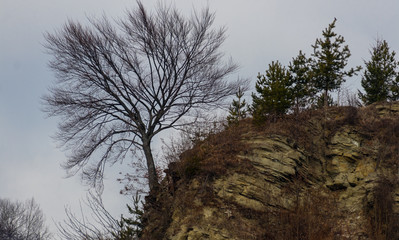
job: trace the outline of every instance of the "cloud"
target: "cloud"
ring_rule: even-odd
[[[126,9],[134,7],[134,0],[87,0],[83,1],[41,0],[33,1],[11,0],[2,0],[0,10],[0,192],[0,196],[21,200],[34,197],[44,210],[48,219],[62,220],[65,203],[78,210],[79,200],[84,198],[86,188],[81,185],[78,177],[68,179],[64,179],[65,173],[58,165],[66,158],[50,137],[55,132],[57,119],[45,119],[40,109],[40,98],[51,84],[54,77],[47,67],[48,57],[43,47],[43,33],[47,31],[52,32],[62,26],[68,18],[86,22],[86,16],[100,16],[104,13],[114,18],[123,17]],[[399,2],[395,0],[380,2],[368,0],[343,1],[297,0],[280,1],[276,0],[266,1],[256,0],[242,1],[220,0],[211,1],[175,0],[175,5],[184,13],[190,14],[194,8],[198,9],[207,5],[216,12],[216,26],[226,25],[228,29],[228,37],[223,47],[226,53],[242,66],[237,75],[250,78],[254,84],[258,72],[264,72],[271,61],[279,60],[285,65],[302,49],[308,56],[312,51],[311,46],[334,17],[338,18],[336,32],[344,36],[352,52],[350,66],[361,65],[369,56],[368,50],[378,35],[387,40],[393,50],[399,51],[399,34],[394,27],[399,19],[397,12]],[[125,207],[126,198],[118,195],[119,186],[115,181],[117,171],[110,171],[104,201],[117,216]],[[359,77],[349,80],[347,84],[353,88],[360,88]],[[148,7],[152,8],[157,0],[142,1]]]

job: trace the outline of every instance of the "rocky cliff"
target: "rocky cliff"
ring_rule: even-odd
[[[170,165],[160,191],[147,198],[145,209],[143,239],[295,239],[399,239],[398,231],[399,197],[398,172],[399,156],[399,104],[371,105],[365,108],[343,107],[331,108],[325,111],[307,111],[297,116],[289,116],[256,127],[248,120],[217,134],[212,135],[181,156],[181,161]]]

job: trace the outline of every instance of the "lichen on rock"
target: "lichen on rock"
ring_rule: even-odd
[[[359,109],[340,107],[328,109],[327,112],[310,111],[299,116],[289,116],[279,122],[266,124],[262,126],[254,126],[247,121],[238,126],[229,133],[220,133],[217,140],[208,139],[201,144],[213,143],[189,153],[173,171],[178,177],[171,181],[163,181],[164,187],[157,198],[156,207],[148,207],[146,211],[146,225],[143,239],[154,239],[154,231],[164,239],[176,240],[187,239],[394,239],[398,238],[399,191],[397,166],[399,166],[399,103],[371,106]],[[195,173],[191,176],[184,175],[184,168],[194,155],[199,162]],[[162,227],[153,225],[153,219],[158,219],[161,213],[167,216]],[[226,154],[222,150],[226,147],[230,149]],[[232,138],[238,138],[238,141],[230,142]],[[217,144],[222,144],[223,148],[217,148]],[[174,186],[171,193],[170,183]]]

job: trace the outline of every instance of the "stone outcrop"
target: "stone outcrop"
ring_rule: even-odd
[[[399,193],[397,169],[399,161],[399,104],[372,106],[364,109],[346,108],[331,109],[327,112],[314,112],[301,119],[294,119],[280,123],[272,123],[263,129],[248,127],[248,131],[240,134],[241,147],[236,156],[234,163],[226,164],[226,170],[222,175],[202,174],[201,162],[209,156],[203,154],[192,176],[184,175],[186,164],[168,170],[168,175],[175,173],[173,179],[167,177],[163,183],[164,188],[153,199],[149,199],[146,207],[144,239],[169,239],[173,240],[192,239],[371,239],[397,239],[395,225],[399,211]]]

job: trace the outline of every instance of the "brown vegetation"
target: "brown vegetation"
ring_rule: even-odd
[[[397,169],[399,158],[399,115],[390,110],[390,106],[378,107],[372,105],[364,108],[346,107],[332,107],[325,110],[307,110],[300,114],[281,117],[278,121],[271,120],[259,125],[254,125],[247,119],[218,133],[212,133],[204,140],[198,141],[192,149],[183,153],[178,162],[171,163],[159,194],[147,199],[145,219],[144,239],[170,239],[165,236],[189,236],[194,239],[212,239],[212,236],[224,236],[233,239],[372,239],[398,239],[398,211],[395,200],[399,188]],[[264,196],[252,195],[250,187],[236,190],[245,197],[246,201],[257,201],[254,206],[242,204],[232,195],[221,195],[217,182],[224,179],[236,179],[237,183],[221,191],[235,191],[234,188],[241,188],[241,176],[245,176],[249,182],[263,176],[254,172],[259,171],[251,160],[245,158],[252,147],[248,145],[248,140],[255,138],[260,135],[264,139],[283,136],[290,148],[307,156],[298,166],[293,175],[287,175],[277,180],[279,184],[264,182]],[[362,205],[354,212],[349,212],[342,194],[348,188],[355,189],[362,181],[347,186],[338,184],[327,186],[328,174],[332,174],[327,167],[332,160],[331,146],[339,134],[346,131],[361,138],[358,149],[364,157],[374,162],[373,178],[363,182],[374,187],[360,194],[365,194]],[[352,222],[356,218],[362,218],[360,226]],[[277,144],[273,151],[282,151]],[[367,161],[362,159],[349,161]]]

